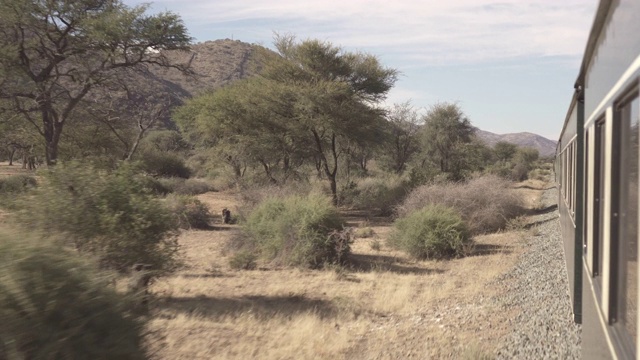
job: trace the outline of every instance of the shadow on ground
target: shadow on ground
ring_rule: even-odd
[[[352,254],[347,262],[346,267],[350,270],[358,272],[385,271],[401,274],[423,274],[444,273],[444,270],[423,268],[402,263],[398,258],[385,255]]]
[[[551,205],[541,209],[532,209],[527,211],[527,214],[530,215],[540,215],[550,213],[555,211],[558,209],[558,205],[556,204],[552,204],[554,205]]]
[[[510,254],[512,251],[510,246],[499,245],[489,244],[475,244],[471,252],[466,256],[483,256],[497,254]]]
[[[331,301],[316,299],[311,299],[299,294],[291,294],[287,296],[267,296],[257,295],[232,298],[219,298],[203,296],[193,297],[170,297],[157,299],[156,310],[166,310],[191,315],[217,319],[225,316],[245,314],[250,314],[260,319],[270,319],[277,315],[288,317],[296,314],[312,312],[323,318],[335,317],[338,310]]]

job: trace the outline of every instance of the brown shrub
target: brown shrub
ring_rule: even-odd
[[[426,185],[417,188],[411,192],[405,201],[397,210],[398,215],[402,217],[419,210],[430,204],[441,204],[456,209],[468,225],[471,234],[478,234],[492,232],[505,227],[508,220],[521,214],[523,210],[522,198],[511,189],[510,182],[495,175],[489,175],[475,178],[465,183],[453,183]]]

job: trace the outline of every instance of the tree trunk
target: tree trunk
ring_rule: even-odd
[[[16,150],[15,146],[12,146],[9,155],[9,166],[11,166],[13,165],[13,161]]]
[[[330,184],[330,186],[332,194],[333,206],[338,206],[337,186],[336,178],[335,174],[331,176],[329,176]]]
[[[278,182],[272,175],[270,167],[265,161],[261,160],[258,161],[262,164],[266,174],[269,180],[272,184],[277,184]]]
[[[44,130],[45,144],[45,150],[46,160],[47,166],[51,166],[57,164],[58,150],[58,146],[63,127],[63,122],[58,121],[54,118],[52,113],[44,110],[42,112]]]

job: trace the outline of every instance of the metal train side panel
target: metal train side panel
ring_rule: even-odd
[[[586,268],[583,267],[583,275],[584,283],[582,297],[583,301],[582,334],[581,350],[583,359],[613,359],[607,339],[602,325],[596,298],[595,298],[597,291],[593,288],[594,284],[590,280],[590,276]]]
[[[574,321],[581,324],[582,308],[582,224],[581,216],[575,216],[581,214],[581,196],[583,192],[580,183],[576,181],[582,176],[581,161],[574,161],[575,173],[572,169],[562,175],[572,177],[565,180],[564,183],[574,182],[575,187],[560,188],[559,207],[565,261],[566,261]],[[560,139],[557,157],[561,160],[570,151],[580,150],[582,133],[577,130],[583,129],[578,115],[582,112],[582,106],[575,95]],[[572,207],[572,202],[565,199],[576,196],[576,207]],[[577,151],[577,159],[581,158],[581,151]],[[569,165],[565,162],[564,167]]]
[[[596,145],[601,146],[600,155],[606,160],[601,163],[593,153],[588,157],[580,157],[590,161],[588,178],[589,188],[587,211],[593,211],[594,207],[601,206],[600,224],[593,214],[587,220],[587,254],[581,267],[582,279],[582,353],[584,359],[601,359],[626,358],[631,354],[624,351],[619,345],[609,317],[611,310],[609,305],[612,288],[610,283],[611,259],[611,200],[608,195],[602,198],[602,205],[594,205],[596,188],[591,182],[596,181],[596,170],[591,167],[600,166],[598,180],[602,181],[606,189],[611,189],[613,134],[613,107],[616,101],[636,82],[639,75],[640,47],[640,0],[601,0],[588,41],[581,69],[576,84],[577,89],[584,89],[584,126],[591,134],[589,153],[593,152]],[[588,257],[594,254],[594,226],[602,226],[598,249],[602,264],[596,266],[598,274],[593,272],[595,260]],[[571,230],[566,223],[569,218],[566,207],[561,198],[560,206],[563,236],[565,240],[574,238],[578,232],[568,234]],[[561,143],[571,137],[566,133],[573,129],[568,115],[561,137]],[[595,138],[601,131],[606,141],[601,144]],[[584,215],[576,210],[576,216],[584,220]],[[598,129],[597,124],[604,121],[603,130]],[[567,258],[568,270],[574,269]],[[567,250],[569,244],[565,243],[565,255]],[[575,219],[572,225],[579,225]],[[576,173],[579,180],[583,177]],[[571,109],[576,105],[572,102]]]
[[[587,60],[587,66],[583,70],[585,94],[585,109],[586,119],[592,121],[603,113],[602,102],[612,90],[614,90],[618,81],[637,58],[640,51],[640,22],[637,18],[640,14],[640,2],[632,0],[614,0],[602,2],[610,5],[599,34],[594,34],[593,52]]]

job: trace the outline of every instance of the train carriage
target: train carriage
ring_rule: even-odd
[[[556,180],[559,191],[559,207],[563,240],[569,278],[573,312],[575,321],[582,324],[582,344],[583,358],[598,359],[617,359],[638,358],[638,289],[639,285],[638,266],[638,197],[639,185],[638,171],[640,160],[638,144],[640,112],[639,90],[640,68],[640,0],[602,0],[599,4],[575,87],[575,91],[565,121],[556,152]]]

